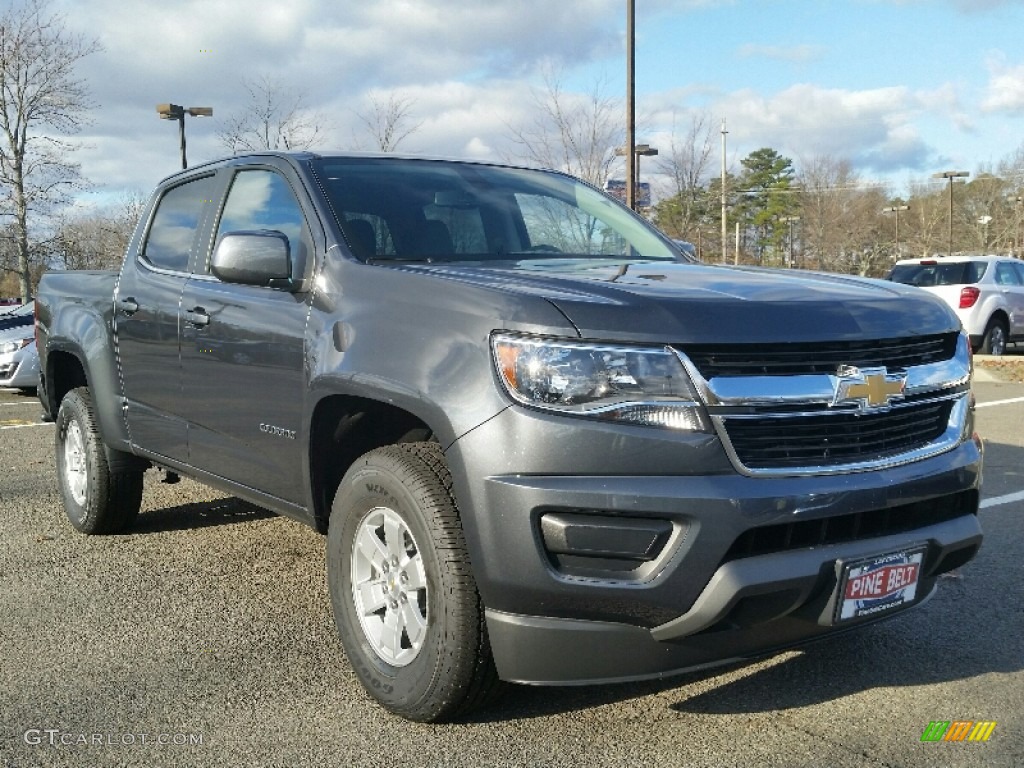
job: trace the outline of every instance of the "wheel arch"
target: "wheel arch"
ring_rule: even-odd
[[[1008,335],[1010,330],[1009,315],[1006,309],[1000,306],[991,313],[985,327],[986,332],[994,320],[1001,322]]]
[[[44,389],[48,411],[56,416],[63,400],[70,391],[80,387],[88,388],[99,430],[104,442],[108,447],[127,451],[129,443],[123,422],[118,418],[119,410],[110,406],[120,398],[116,375],[106,376],[88,364],[86,355],[74,348],[57,347],[50,350],[47,356],[44,383]]]
[[[314,522],[318,531],[326,533],[334,496],[343,476],[355,460],[370,450],[393,444],[432,441],[438,442],[439,438],[433,427],[420,416],[395,404],[354,395],[335,394],[327,396],[318,401],[311,415],[308,454]]]
[[[116,377],[97,376],[82,360],[79,353],[69,349],[57,348],[49,351],[46,361],[43,391],[44,409],[55,418],[66,395],[73,390],[83,386],[89,390],[94,414],[104,447],[108,464],[114,471],[133,470],[144,470],[150,466],[150,462],[131,454],[129,441],[124,422],[119,418],[121,409],[111,406],[121,400]]]

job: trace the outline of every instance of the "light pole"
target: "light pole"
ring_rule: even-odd
[[[634,144],[633,151],[633,158],[631,174],[627,173],[627,204],[635,210],[638,206],[638,194],[640,186],[640,164],[639,160],[640,156],[657,156],[659,153],[658,149],[650,147],[648,144]],[[629,151],[628,147],[615,149],[615,156],[627,156]],[[632,203],[629,202],[628,192],[630,182],[628,177],[632,177],[633,190]]]
[[[948,255],[952,257],[953,249],[953,180],[956,178],[964,178],[970,175],[968,171],[946,171],[933,174],[932,178],[940,178],[947,179],[949,183],[949,210],[948,233]]]
[[[636,206],[638,201],[637,194],[640,189],[640,156],[657,156],[659,153],[658,149],[651,147],[647,144],[640,144],[634,146],[634,160],[635,164],[633,177],[637,190],[634,194],[634,203]]]
[[[185,131],[184,120],[186,114],[195,117],[210,117],[214,114],[212,107],[193,107],[187,108],[174,104],[159,104],[156,108],[161,119],[179,120],[180,151],[183,170],[187,168]]]
[[[627,16],[626,33],[627,55],[627,118],[626,149],[627,165],[626,192],[626,204],[631,210],[635,210],[635,184],[636,186],[634,159],[634,149],[636,141],[635,118],[635,85],[634,81],[635,65],[635,0],[627,0]]]
[[[896,205],[882,209],[883,213],[895,213],[895,244],[896,258],[898,259],[900,255],[900,239],[899,235],[900,231],[900,212],[909,210],[909,205]]]

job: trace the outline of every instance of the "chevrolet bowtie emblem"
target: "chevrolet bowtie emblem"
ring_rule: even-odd
[[[888,407],[895,400],[903,399],[906,382],[906,375],[901,373],[888,373],[885,368],[860,369],[854,366],[840,366],[837,373],[832,406],[858,403],[862,410],[873,410]]]

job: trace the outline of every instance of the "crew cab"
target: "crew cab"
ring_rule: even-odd
[[[37,296],[41,400],[56,425],[56,473],[69,522],[86,535],[128,530],[139,509],[145,470],[187,475],[325,532],[328,580],[337,630],[353,669],[370,695],[392,712],[419,721],[450,720],[488,702],[500,683],[569,684],[654,678],[726,660],[755,656],[900,614],[932,596],[939,576],[970,561],[982,542],[977,511],[983,448],[973,428],[970,343],[949,306],[916,288],[862,278],[697,265],[640,217],[603,192],[562,173],[485,163],[326,153],[266,153],[233,157],[190,168],[162,181],[151,198],[118,272],[47,273]]]

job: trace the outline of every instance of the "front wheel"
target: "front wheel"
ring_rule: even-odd
[[[1000,356],[1004,354],[1006,349],[1008,332],[1004,322],[997,318],[992,318],[987,325],[980,349],[981,354]]]
[[[86,534],[105,534],[122,532],[131,526],[140,509],[143,485],[143,472],[136,469],[112,471],[108,462],[108,456],[98,429],[88,388],[79,388],[69,392],[62,401],[57,415],[55,444],[58,482],[68,520],[77,530]]]
[[[441,448],[432,442],[387,446],[365,454],[345,473],[332,506],[327,545],[328,580],[336,625],[347,655],[365,690],[388,710],[414,721],[435,722],[449,720],[481,706],[499,686],[487,639],[482,606],[471,571],[460,520],[451,489],[451,480]]]

